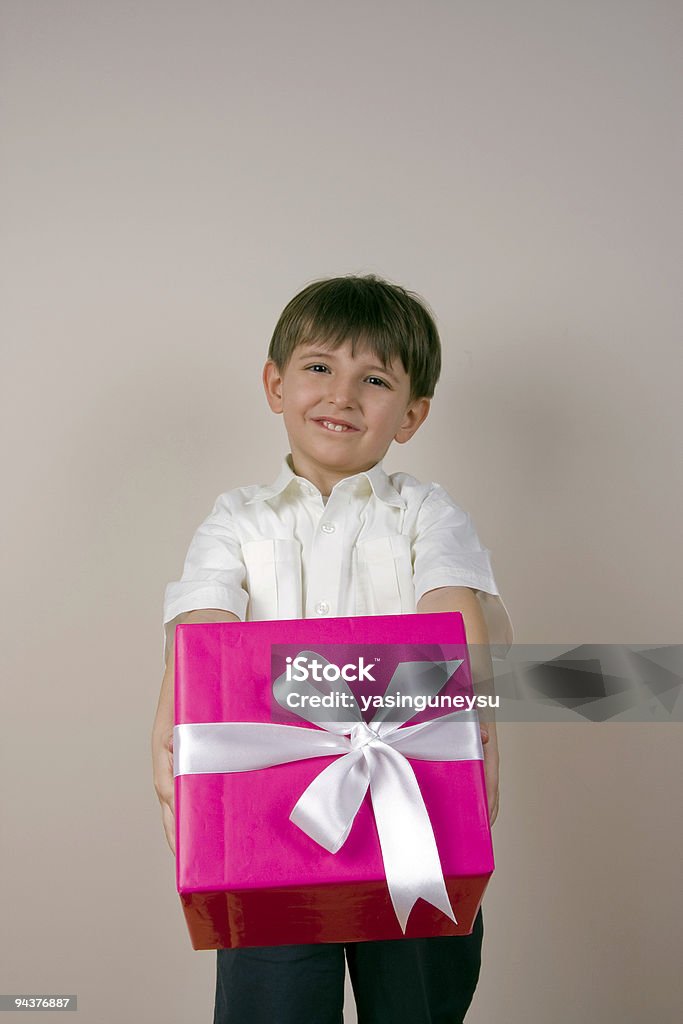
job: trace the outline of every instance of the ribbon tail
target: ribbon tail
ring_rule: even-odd
[[[336,853],[346,841],[356,815],[368,789],[370,776],[369,769],[361,751],[351,751],[331,763],[310,783],[297,802],[290,815],[290,820],[329,852]]]
[[[398,921],[404,934],[410,913],[419,897],[440,910],[457,925],[456,918],[447,892],[433,830],[416,777],[410,764],[403,756],[387,745],[379,749],[370,747],[363,748],[370,767],[370,786],[374,811],[390,895]]]

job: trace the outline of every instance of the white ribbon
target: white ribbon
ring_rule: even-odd
[[[174,729],[174,775],[249,771],[310,758],[341,754],[310,783],[293,808],[289,819],[329,852],[336,853],[344,843],[369,787],[390,896],[403,933],[413,906],[421,896],[457,923],[447,892],[432,826],[414,771],[407,758],[435,761],[482,760],[483,754],[478,719],[475,710],[460,710],[407,727],[403,724],[420,710],[411,705],[392,712],[403,717],[398,721],[385,721],[391,710],[385,703],[367,725],[356,703],[333,711],[323,723],[297,708],[295,714],[321,727],[317,730],[274,723],[203,723],[176,725]],[[439,693],[463,660],[438,662],[401,662],[397,668],[383,698],[400,693],[429,696]],[[351,692],[342,680],[321,684],[317,691],[312,682],[292,683],[282,674],[273,685],[274,698],[289,711],[293,710],[286,702],[287,693]],[[315,652],[303,652],[303,656],[329,664]]]

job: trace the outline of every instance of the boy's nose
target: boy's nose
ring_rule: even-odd
[[[356,389],[353,382],[337,379],[331,383],[330,390],[330,399],[338,406],[346,406],[354,404],[356,400]]]

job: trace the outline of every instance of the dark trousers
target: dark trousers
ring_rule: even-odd
[[[359,1024],[461,1024],[473,998],[480,971],[483,919],[480,909],[471,935],[340,944],[299,945],[218,950],[214,1024],[343,1024],[345,954],[354,993]]]

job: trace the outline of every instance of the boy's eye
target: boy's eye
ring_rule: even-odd
[[[382,379],[373,375],[370,375],[365,379],[377,381],[382,387],[389,387],[389,385]],[[312,364],[305,369],[309,370],[316,370],[318,369],[327,370],[326,364]]]

